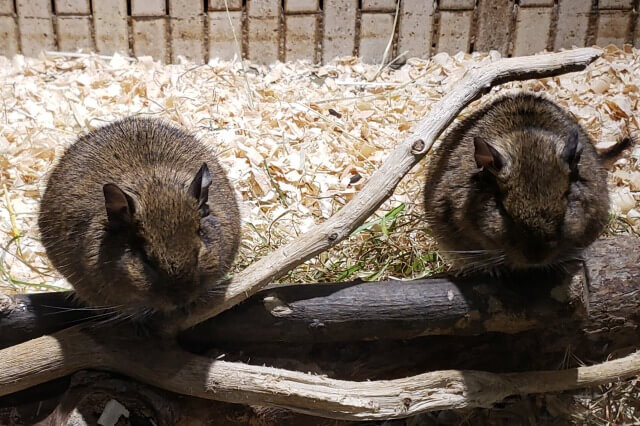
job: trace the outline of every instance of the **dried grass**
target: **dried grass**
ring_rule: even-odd
[[[437,55],[429,60],[411,59],[397,70],[363,64],[354,58],[345,58],[320,67],[303,62],[279,64],[269,67],[249,64],[246,75],[239,63],[213,61],[207,65],[161,65],[148,58],[100,57],[96,55],[48,55],[33,59],[0,57],[0,192],[0,291],[25,292],[69,288],[47,261],[36,228],[38,204],[48,171],[65,148],[81,133],[130,114],[159,117],[182,126],[216,149],[238,194],[243,220],[243,241],[236,265],[237,271],[300,234],[341,208],[373,173],[391,149],[469,67],[499,58],[499,53],[482,54]],[[296,282],[336,281],[350,279],[417,278],[445,268],[424,226],[420,202],[424,171],[424,162],[405,178],[395,193],[369,221],[344,242],[293,270],[281,281]],[[612,46],[586,71],[553,78],[505,84],[473,105],[487,103],[498,94],[521,89],[542,93],[572,111],[598,142],[599,151],[609,151],[622,137],[639,135],[640,51],[626,45],[622,51]],[[640,231],[640,145],[635,144],[609,169],[613,211],[611,231]],[[588,412],[593,417],[573,420],[599,424],[601,419],[614,422],[621,416],[633,423],[639,391],[635,380],[614,385],[607,395],[630,395],[634,409],[613,410],[614,404],[591,398]]]

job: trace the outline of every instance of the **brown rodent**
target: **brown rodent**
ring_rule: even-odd
[[[95,130],[80,138],[68,148],[50,174],[41,203],[38,224],[46,252],[53,265],[73,286],[79,300],[89,306],[108,309],[120,314],[136,318],[156,312],[167,313],[187,305],[203,295],[227,273],[237,252],[240,232],[239,213],[234,193],[214,154],[194,137],[179,129],[157,120],[137,118],[126,118]]]
[[[500,98],[466,118],[448,133],[429,164],[426,181],[425,202],[427,222],[444,255],[451,261],[454,272],[462,276],[478,272],[499,275],[510,271],[563,269],[567,264],[580,259],[581,252],[598,237],[608,221],[609,199],[606,180],[606,171],[601,165],[589,135],[571,115],[549,100],[527,93]]]

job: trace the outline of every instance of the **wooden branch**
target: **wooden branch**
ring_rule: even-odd
[[[50,292],[46,293],[24,294],[10,297],[0,293],[0,348],[6,347],[23,342],[30,339],[55,332],[67,327],[78,324],[96,315],[96,311],[78,306],[72,296],[72,292]]]
[[[71,425],[77,426],[98,424],[99,417],[106,411],[121,413],[118,409],[114,410],[105,410],[111,400],[115,400],[128,411],[128,416],[130,424],[139,424],[136,419],[145,419],[144,424],[167,425],[199,425],[210,424],[209,419],[215,419],[215,426],[243,426],[248,424],[256,426],[296,426],[302,424],[306,426],[346,426],[355,425],[354,421],[340,421],[293,413],[288,410],[272,407],[249,406],[219,402],[197,398],[189,398],[162,390],[122,377],[103,372],[82,371],[73,375],[70,380],[53,382],[58,386],[53,393],[50,388],[43,394],[40,387],[32,388],[34,392],[21,393],[20,398],[0,398],[0,425],[29,425],[48,426]]]
[[[583,48],[562,52],[523,57],[502,59],[469,70],[462,79],[433,106],[425,118],[417,125],[412,134],[403,140],[390,154],[383,164],[371,177],[367,183],[353,199],[324,223],[316,226],[296,240],[276,250],[235,276],[225,289],[224,296],[204,301],[193,310],[187,320],[183,322],[182,328],[188,328],[216,315],[244,300],[271,282],[310,258],[326,250],[346,238],[354,229],[365,221],[392,193],[402,178],[427,152],[438,137],[462,110],[466,106],[496,84],[513,80],[547,77],[584,68],[601,55],[602,50],[594,48]]]
[[[0,351],[0,395],[12,393],[35,384],[43,379],[49,380],[85,368],[98,368],[121,373],[163,389],[182,394],[234,403],[281,406],[299,412],[330,418],[359,420],[401,418],[427,411],[468,407],[488,407],[510,396],[573,389],[610,382],[640,373],[640,353],[597,365],[567,370],[501,374],[474,371],[442,370],[399,379],[358,382],[352,382],[274,368],[212,360],[184,352],[171,342],[155,340],[133,344],[134,338],[127,329],[118,329],[95,336],[85,330],[72,327],[53,336],[46,336]]]
[[[555,274],[537,277],[531,274],[501,283],[480,278],[470,280],[430,279],[400,282],[347,283],[324,285],[297,285],[273,287],[260,292],[247,301],[183,333],[183,340],[209,345],[215,342],[288,342],[292,343],[349,342],[364,340],[400,340],[429,335],[474,335],[491,332],[514,334],[525,331],[583,327],[591,330],[604,328],[611,319],[624,318],[640,327],[640,254],[637,249],[640,241],[636,236],[622,236],[597,240],[586,252],[584,270],[580,269],[573,279]],[[585,301],[584,289],[588,286],[589,293]],[[588,306],[594,316],[586,315]]]
[[[207,345],[216,342],[272,343],[277,342],[298,343],[347,342],[375,340],[400,340],[432,335],[453,335],[460,336],[496,332],[512,334],[535,329],[546,329],[559,325],[577,324],[586,318],[582,297],[584,275],[581,270],[575,277],[573,284],[569,286],[570,277],[558,277],[553,281],[535,280],[529,284],[513,282],[504,283],[492,282],[482,278],[471,281],[453,281],[443,278],[401,282],[397,281],[279,286],[263,290],[247,301],[183,333],[180,337],[185,341]],[[551,294],[564,296],[562,301],[554,299]]]
[[[584,307],[576,290],[585,285],[584,274],[578,273],[571,288],[567,284],[568,279],[559,277],[551,282],[538,281],[531,284],[528,291],[518,291],[507,283],[492,282],[487,279],[476,279],[472,281],[453,281],[443,278],[403,281],[324,283],[269,286],[243,303],[183,333],[182,338],[192,343],[231,342],[328,342],[385,339],[406,339],[429,335],[470,335],[488,332],[514,333],[534,329],[550,327],[554,324],[574,322],[584,318]],[[74,323],[88,320],[95,314],[91,311],[66,311],[66,293],[41,293],[18,296],[16,301],[22,308],[9,311],[0,320],[0,349],[60,330]],[[551,292],[566,294],[567,300],[559,301],[549,296]],[[59,309],[41,308],[43,303],[47,307],[56,302]]]

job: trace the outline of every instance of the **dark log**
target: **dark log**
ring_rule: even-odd
[[[305,285],[283,286],[266,289],[244,303],[186,332],[183,337],[190,342],[350,342],[364,340],[408,339],[428,335],[476,335],[491,332],[514,334],[529,330],[583,328],[594,330],[605,328],[615,330],[621,318],[638,325],[640,306],[640,240],[632,235],[598,240],[586,253],[584,265],[570,278],[563,274],[545,273],[506,278],[500,281],[479,277],[467,280],[431,279],[402,282],[351,283],[324,285]]]
[[[0,294],[0,348],[8,347],[43,335],[51,333],[82,322],[97,315],[98,311],[84,308],[77,304],[72,296],[72,292],[54,292],[50,293],[25,294],[11,297]]]
[[[491,332],[512,334],[530,330],[584,327],[589,330],[618,329],[621,321],[637,324],[640,307],[640,259],[639,240],[633,236],[619,236],[598,240],[587,252],[585,265],[570,279],[557,274],[514,277],[500,281],[478,276],[472,280],[456,280],[441,278],[400,282],[276,285],[261,291],[247,301],[184,333],[182,341],[206,345],[211,342],[284,342],[309,343],[407,339],[429,335],[475,335]],[[17,296],[13,308],[0,310],[0,347],[6,347],[62,328],[99,314],[94,311],[78,310],[66,293],[47,293]]]
[[[569,286],[570,279],[560,278],[549,283],[539,282],[529,287],[519,284],[517,289],[507,283],[491,282],[486,278],[477,278],[472,281],[441,278],[418,280],[281,286],[265,290],[246,302],[184,333],[184,339],[193,342],[285,342],[296,343],[345,342],[367,340],[406,339],[430,335],[475,335],[490,332],[515,333],[527,330],[545,328],[561,323],[567,324],[583,320],[585,311],[581,298],[584,280],[580,273],[573,286]],[[564,300],[555,300],[550,294],[561,294]]]

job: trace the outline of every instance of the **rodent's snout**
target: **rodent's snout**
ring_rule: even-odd
[[[543,241],[535,239],[529,239],[523,241],[519,251],[518,259],[513,259],[515,263],[520,263],[524,266],[539,265],[543,265],[549,263],[554,256],[558,245],[556,241]]]
[[[172,276],[166,273],[159,273],[153,285],[152,291],[155,301],[155,308],[162,311],[169,311],[174,309],[178,306],[184,305],[195,299],[199,294],[198,290],[200,287],[200,278],[198,274],[190,274],[187,276]]]

